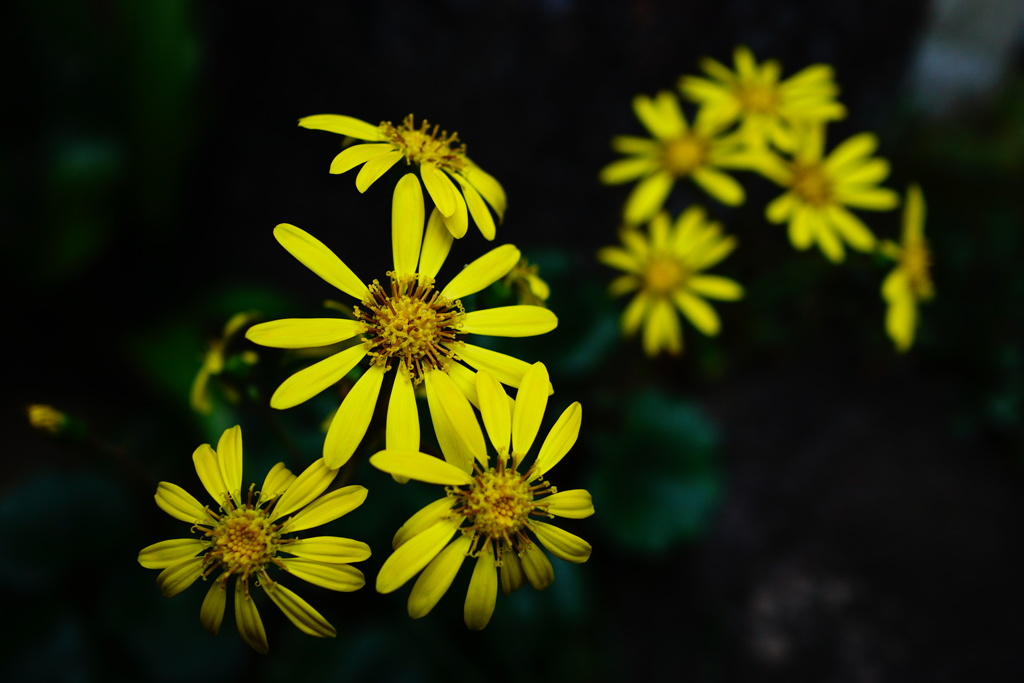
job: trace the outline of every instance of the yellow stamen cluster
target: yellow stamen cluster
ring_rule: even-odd
[[[688,279],[688,274],[682,263],[678,259],[667,256],[660,256],[652,259],[644,272],[644,277],[646,289],[655,294],[667,295],[676,289]]]
[[[778,101],[778,93],[776,88],[755,84],[746,84],[739,88],[736,94],[741,106],[748,111],[769,114],[777,113]]]
[[[680,137],[666,143],[665,150],[665,163],[669,170],[677,176],[686,176],[706,162],[710,146],[706,140],[693,134],[685,134]]]
[[[448,134],[446,130],[441,132],[436,124],[431,128],[427,120],[423,120],[419,128],[415,128],[413,115],[409,114],[400,125],[396,126],[389,122],[382,122],[379,127],[382,134],[405,155],[407,163],[429,164],[443,168],[453,172],[459,172],[465,165],[465,146],[459,142],[457,133]]]
[[[211,527],[198,525],[194,528],[203,532],[210,547],[205,556],[203,575],[208,576],[219,568],[223,573],[217,579],[224,583],[233,574],[245,583],[245,589],[248,594],[248,580],[253,573],[268,581],[265,570],[267,563],[280,563],[276,558],[278,547],[288,541],[281,539],[280,525],[271,523],[267,508],[252,504],[252,489],[248,501],[241,507],[235,507],[230,497],[226,496],[222,516],[207,510],[217,522]]]
[[[373,363],[382,364],[389,370],[393,360],[404,360],[414,383],[419,385],[426,370],[435,369],[446,371],[451,358],[455,355],[454,346],[465,312],[460,300],[453,301],[434,290],[432,278],[419,280],[414,276],[396,278],[395,272],[388,272],[391,287],[387,290],[375,280],[368,288],[371,295],[363,302],[366,310],[355,306],[355,316],[367,325],[366,344]]]
[[[817,207],[823,207],[832,203],[832,187],[833,183],[820,163],[806,163],[794,162],[792,166],[793,178],[791,182],[791,187],[807,204]]]

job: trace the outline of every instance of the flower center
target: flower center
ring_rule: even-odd
[[[793,177],[791,184],[792,189],[808,204],[818,207],[828,205],[832,199],[832,182],[822,165],[818,163],[806,163],[794,162],[792,167]]]
[[[427,120],[423,120],[419,128],[415,128],[413,115],[409,114],[400,125],[396,126],[389,121],[380,123],[379,129],[386,139],[394,145],[404,154],[408,163],[428,164],[446,169],[452,172],[459,172],[465,165],[465,146],[459,142],[457,133],[448,134],[446,130],[441,132],[436,124],[431,128]]]
[[[703,138],[689,134],[684,135],[666,143],[665,150],[665,162],[670,171],[679,176],[685,176],[706,162],[709,145]]]
[[[688,275],[686,270],[678,259],[667,256],[656,256],[649,263],[644,273],[646,288],[650,291],[657,294],[667,294],[674,290],[686,280]]]
[[[900,258],[900,265],[907,274],[912,289],[920,299],[930,299],[933,294],[933,287],[929,271],[931,259],[927,244],[923,241],[904,244]]]
[[[757,84],[746,84],[739,88],[737,94],[738,100],[743,108],[749,111],[768,114],[776,112],[778,102],[777,93],[775,88],[767,87]]]
[[[432,278],[419,281],[414,275],[396,279],[395,272],[388,272],[391,287],[387,290],[375,280],[368,288],[370,295],[363,303],[367,310],[355,306],[355,316],[367,325],[365,342],[374,364],[383,364],[386,370],[390,369],[392,360],[404,361],[415,384],[419,384],[427,370],[436,369],[447,371],[448,365],[455,352],[454,345],[465,314],[461,301],[453,301],[434,290]]]
[[[206,573],[219,566],[226,575],[237,574],[245,581],[253,572],[259,572],[274,559],[278,546],[281,541],[278,526],[271,523],[265,509],[248,505],[238,508],[228,505],[231,509],[210,529],[202,528],[211,544],[203,565],[208,567]]]
[[[473,543],[474,549],[480,540],[493,539],[496,550],[502,540],[506,546],[518,551],[530,541],[522,530],[530,524],[530,513],[547,515],[543,501],[534,502],[535,495],[558,492],[545,481],[530,486],[526,476],[504,466],[504,461],[500,461],[499,467],[483,471],[478,468],[472,485],[449,489],[449,494],[458,499],[453,508],[453,513],[469,519],[470,525],[461,529],[467,533],[474,533],[476,537]]]

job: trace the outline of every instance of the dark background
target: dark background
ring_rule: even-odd
[[[995,1],[948,20],[925,2],[582,2],[573,0],[469,2],[310,3],[286,8],[238,3],[21,1],[5,8],[1,82],[7,133],[0,155],[8,373],[1,392],[5,474],[0,481],[0,597],[13,630],[0,651],[0,677],[10,681],[217,680],[327,677],[338,680],[443,680],[958,681],[1017,681],[1023,674],[1019,545],[1024,511],[1024,382],[1023,279],[1024,81],[1019,8]],[[350,174],[326,173],[341,138],[295,126],[301,116],[327,112],[396,122],[410,112],[458,132],[472,158],[505,185],[510,205],[495,244],[513,242],[542,269],[560,326],[544,338],[511,341],[499,348],[548,365],[555,387],[545,426],[575,399],[584,404],[584,432],[552,483],[591,489],[598,514],[568,527],[595,546],[587,565],[556,564],[555,585],[502,597],[485,632],[469,633],[460,621],[466,570],[432,615],[414,622],[404,614],[408,586],[386,597],[372,590],[394,529],[437,490],[396,484],[366,464],[366,443],[344,476],[371,489],[367,504],[326,531],[370,542],[366,589],[346,595],[289,582],[338,628],[337,640],[320,641],[300,635],[268,601],[260,603],[272,653],[262,658],[242,645],[229,616],[217,640],[198,626],[201,587],[165,601],[135,557],[142,546],[186,532],[151,503],[157,480],[169,480],[200,493],[189,455],[233,423],[243,425],[247,481],[281,458],[301,468],[320,452],[319,423],[338,401],[335,393],[281,414],[266,409],[266,396],[293,368],[269,351],[247,382],[258,397],[199,418],[186,399],[205,346],[234,311],[256,309],[268,317],[316,315],[333,292],[275,244],[272,226],[289,221],[317,235],[364,278],[382,277],[389,264],[390,173],[360,197]],[[596,249],[613,242],[626,187],[603,188],[596,180],[615,134],[644,134],[629,105],[634,94],[670,89],[706,55],[728,63],[737,44],[782,61],[785,76],[818,61],[834,65],[849,117],[829,128],[830,145],[863,129],[877,132],[898,192],[915,180],[924,186],[937,292],[910,354],[898,355],[884,334],[880,284],[887,266],[857,253],[835,268],[815,252],[797,253],[762,211],[778,189],[746,173],[747,205],[727,210],[684,185],[670,199],[673,212],[699,201],[739,239],[741,247],[717,270],[745,284],[747,299],[719,305],[724,331],[710,341],[686,326],[684,356],[651,361],[615,328],[623,305],[604,294],[613,273],[593,260]],[[27,428],[24,407],[49,402],[74,417],[75,430],[56,439]],[[445,268],[452,270],[488,248],[473,227]],[[899,213],[862,214],[879,237],[897,238]]]

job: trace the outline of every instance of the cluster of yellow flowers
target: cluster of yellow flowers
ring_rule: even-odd
[[[783,80],[778,61],[757,62],[749,49],[740,45],[734,52],[735,71],[712,58],[701,61],[706,77],[684,76],[677,85],[683,96],[699,108],[692,124],[688,122],[677,95],[666,90],[652,98],[640,95],[633,100],[634,113],[653,138],[620,136],[613,138],[612,148],[627,156],[606,166],[599,175],[604,184],[636,183],[624,204],[620,246],[602,248],[598,260],[625,273],[610,285],[613,295],[639,291],[622,316],[623,333],[634,334],[641,326],[644,351],[652,357],[664,350],[675,355],[682,350],[682,333],[676,309],[706,336],[718,333],[719,319],[703,297],[731,301],[743,297],[743,287],[730,279],[700,274],[726,257],[737,244],[698,207],[690,207],[673,222],[661,211],[677,180],[690,179],[715,200],[733,207],[746,201],[743,187],[728,171],[753,171],[786,190],[766,206],[765,215],[770,223],[787,224],[790,243],[800,251],[816,245],[833,264],[845,260],[844,244],[860,252],[875,252],[897,264],[881,288],[888,307],[885,328],[899,350],[904,351],[913,343],[917,322],[917,304],[934,296],[929,270],[930,252],[923,236],[924,202],[920,188],[911,184],[905,201],[902,244],[879,240],[852,210],[885,211],[898,207],[899,197],[893,190],[878,186],[890,174],[887,160],[872,156],[879,143],[872,133],[855,134],[825,154],[826,124],[846,117],[830,66],[814,64]],[[638,226],[648,223],[647,234]]]
[[[552,388],[546,367],[468,342],[472,335],[518,337],[543,334],[557,327],[557,317],[542,305],[549,291],[513,245],[503,244],[479,256],[442,285],[435,281],[456,239],[466,236],[470,217],[487,240],[493,240],[507,205],[502,185],[470,160],[458,138],[409,116],[399,126],[386,121],[377,126],[348,116],[318,115],[300,119],[299,126],[336,133],[365,143],[347,145],[331,162],[330,173],[340,174],[361,165],[355,184],[362,193],[404,158],[404,171],[394,187],[391,225],[393,268],[384,279],[365,281],[315,236],[291,224],[277,225],[273,236],[296,260],[355,301],[344,316],[281,319],[252,325],[253,317],[242,313],[227,324],[223,340],[211,348],[193,390],[192,405],[201,412],[208,407],[207,381],[224,366],[224,345],[245,327],[245,338],[261,346],[286,349],[342,348],[284,380],[270,398],[271,408],[288,409],[308,400],[365,366],[329,423],[322,455],[297,477],[279,462],[258,489],[243,484],[241,428],[226,429],[215,450],[205,443],[192,454],[196,471],[213,504],[204,505],[176,484],[160,482],[155,498],[161,510],[190,525],[193,536],[152,544],[138,554],[142,566],[162,570],[156,581],[165,596],[177,595],[201,577],[210,584],[200,612],[201,625],[216,635],[223,619],[229,582],[233,581],[235,623],[244,641],[260,653],[268,650],[266,634],[249,588],[252,578],[294,625],[309,635],[332,638],[336,631],[320,613],[272,576],[283,572],[335,591],[355,591],[364,585],[363,573],[350,565],[371,557],[367,543],[333,536],[299,537],[295,535],[336,519],[362,505],[368,490],[355,484],[326,492],[365,438],[387,373],[393,376],[386,409],[384,447],[368,461],[401,482],[411,479],[445,486],[445,495],[413,515],[395,534],[392,553],[377,573],[376,590],[389,594],[418,574],[407,606],[411,617],[424,617],[448,590],[466,556],[474,560],[463,616],[469,629],[484,629],[494,611],[498,584],[506,595],[527,583],[541,590],[554,580],[551,562],[534,540],[558,558],[579,564],[590,558],[590,544],[540,518],[586,518],[594,513],[590,493],[581,489],[559,491],[544,478],[577,442],[582,412],[578,401],[567,407],[546,436],[532,465],[522,464],[537,437]],[[524,291],[523,304],[468,311],[462,300],[501,280]],[[424,453],[416,396],[422,389],[441,455]],[[427,219],[426,197],[434,204]],[[517,389],[514,400],[505,387]]]

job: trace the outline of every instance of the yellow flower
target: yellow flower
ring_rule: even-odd
[[[842,143],[823,159],[825,125],[813,125],[801,130],[792,160],[786,161],[773,153],[762,157],[760,169],[765,176],[788,190],[771,202],[766,209],[767,220],[777,224],[788,222],[790,242],[798,249],[806,250],[815,242],[830,261],[838,263],[845,258],[843,242],[860,251],[871,251],[876,245],[875,237],[865,224],[845,207],[882,211],[896,208],[900,199],[893,190],[876,186],[889,175],[889,163],[884,159],[871,157],[878,144],[876,136],[868,133],[857,134]]]
[[[845,117],[846,109],[834,99],[838,93],[831,66],[823,64],[809,66],[785,80],[779,81],[781,67],[776,60],[767,60],[759,66],[749,48],[740,45],[734,52],[735,73],[714,59],[702,59],[701,66],[711,79],[685,75],[678,86],[688,98],[701,106],[701,114],[728,127],[739,120],[738,135],[749,145],[757,147],[772,144],[781,149],[790,150],[795,146],[794,129],[798,124],[839,120]]]
[[[328,469],[320,458],[296,478],[281,462],[270,470],[259,492],[251,484],[245,493],[242,488],[242,435],[237,425],[223,432],[215,452],[208,443],[198,447],[192,456],[200,480],[220,511],[203,505],[180,486],[160,481],[155,497],[158,506],[174,518],[190,524],[197,537],[167,540],[148,546],[139,553],[138,560],[145,568],[162,569],[156,581],[165,598],[176,596],[200,578],[213,577],[200,611],[201,624],[213,635],[217,635],[224,616],[229,580],[234,579],[234,616],[240,635],[247,644],[262,654],[268,651],[265,629],[249,590],[252,578],[298,629],[311,636],[334,637],[337,633],[324,617],[294,592],[272,579],[268,571],[272,566],[318,586],[337,591],[355,591],[365,584],[363,573],[347,564],[368,559],[371,549],[363,542],[328,535],[299,539],[293,534],[333,521],[358,507],[366,499],[366,488],[349,485],[322,496],[338,471]]]
[[[43,404],[30,404],[26,409],[30,425],[35,429],[55,435],[60,434],[68,422],[68,418],[66,414],[49,405]]]
[[[690,207],[678,217],[673,226],[665,212],[658,215],[649,223],[649,238],[636,228],[625,228],[619,233],[624,247],[604,247],[597,254],[602,263],[627,272],[612,282],[610,292],[616,296],[640,290],[627,307],[622,318],[622,331],[631,336],[643,325],[643,349],[652,358],[663,350],[675,355],[683,350],[682,332],[676,308],[704,335],[715,336],[721,327],[719,317],[703,297],[730,301],[742,298],[744,289],[732,279],[700,273],[717,264],[736,248],[736,238],[724,236],[718,222],[708,222],[701,207]]]
[[[486,239],[493,240],[495,236],[495,222],[486,206],[490,205],[501,221],[507,205],[506,195],[500,183],[469,159],[456,133],[449,134],[423,120],[417,129],[411,113],[399,126],[385,121],[377,126],[349,116],[323,114],[301,118],[298,124],[304,128],[328,131],[368,142],[347,147],[333,159],[330,170],[331,174],[340,174],[362,165],[356,179],[356,188],[362,193],[404,157],[407,166],[416,164],[428,193],[443,217],[444,223],[456,239],[465,236],[470,215]],[[401,186],[402,197],[396,188],[394,199],[395,211],[402,204],[418,202],[422,214],[422,186],[417,181]],[[406,175],[416,181],[415,173]]]
[[[512,245],[499,246],[469,264],[443,288],[435,288],[434,279],[448,253],[452,239],[435,208],[424,235],[421,221],[418,230],[405,213],[404,227],[396,230],[394,269],[388,273],[389,282],[365,284],[333,252],[315,238],[294,226],[282,223],[273,233],[286,250],[326,281],[357,300],[353,320],[335,318],[287,319],[263,323],[250,328],[246,335],[253,342],[266,346],[291,349],[328,346],[363,335],[361,341],[295,374],[283,382],[270,399],[271,406],[280,410],[298,405],[339,381],[367,355],[371,364],[342,402],[327,433],[323,455],[330,468],[340,467],[350,458],[366,433],[386,371],[398,366],[387,411],[386,439],[388,447],[414,450],[419,447],[419,427],[413,387],[423,382],[434,424],[447,418],[437,400],[438,386],[454,382],[474,402],[476,397],[472,371],[457,361],[488,371],[510,386],[518,386],[529,364],[510,356],[464,342],[465,334],[517,337],[543,334],[557,327],[557,317],[543,307],[520,305],[466,312],[460,299],[484,289],[506,275],[520,259],[520,251]]]
[[[886,277],[882,287],[882,296],[888,304],[885,329],[899,351],[906,352],[913,343],[918,320],[917,307],[918,302],[933,299],[934,289],[929,270],[931,262],[930,250],[923,234],[926,210],[923,195],[919,186],[913,183],[908,190],[903,216],[902,245],[897,245],[887,240],[881,247],[882,252],[897,261],[896,268]]]
[[[538,266],[529,264],[524,257],[513,268],[504,279],[504,284],[511,289],[515,289],[518,293],[518,299],[520,303],[534,305],[544,306],[544,302],[550,297],[550,289],[548,285],[538,274]]]
[[[471,557],[473,569],[464,606],[464,619],[468,628],[478,630],[485,627],[493,614],[499,582],[505,595],[521,587],[526,580],[537,590],[546,588],[554,580],[551,562],[528,534],[532,534],[554,556],[573,563],[586,562],[592,547],[582,539],[540,519],[558,516],[575,519],[589,517],[594,511],[590,494],[581,488],[559,492],[543,477],[562,459],[576,441],[581,421],[581,405],[576,401],[565,410],[544,440],[534,464],[521,473],[517,469],[536,438],[547,402],[549,382],[546,367],[537,362],[524,377],[513,405],[498,381],[485,371],[477,372],[476,381],[483,423],[496,454],[493,459],[488,455],[482,431],[467,401],[454,395],[450,403],[456,416],[453,434],[439,436],[446,461],[414,450],[384,450],[369,458],[372,465],[392,475],[447,486],[447,495],[416,512],[396,533],[393,543],[395,550],[380,569],[375,587],[384,594],[398,589],[422,570],[408,598],[408,612],[414,619],[428,614],[448,589],[466,557]]]
[[[197,413],[208,415],[213,411],[210,382],[211,378],[222,373],[226,363],[226,351],[240,330],[253,322],[259,315],[253,312],[240,312],[233,315],[225,325],[221,337],[210,342],[199,371],[194,378],[190,393],[190,404]],[[253,365],[257,360],[256,354],[250,350],[238,354],[239,360],[248,365]],[[237,401],[237,396],[229,386],[222,385],[233,402]]]
[[[742,187],[735,179],[718,169],[725,168],[748,168],[750,154],[736,141],[730,142],[719,135],[723,127],[721,123],[700,115],[691,128],[687,123],[677,97],[664,90],[653,99],[639,94],[633,101],[634,112],[655,139],[618,135],[612,142],[614,150],[631,156],[611,163],[601,170],[600,181],[606,184],[620,184],[640,179],[624,206],[624,221],[633,225],[648,221],[662,208],[676,180],[689,177],[711,196],[724,204],[734,206],[743,203],[745,195]]]

